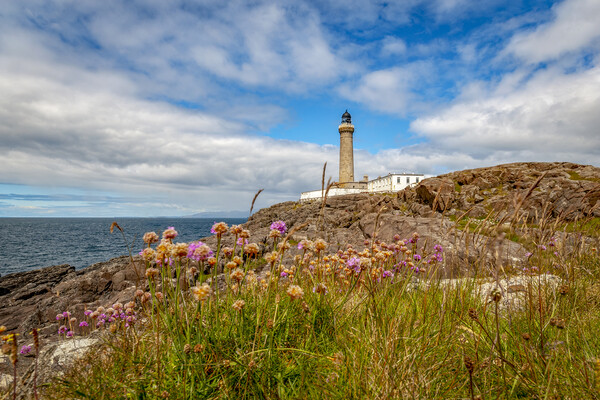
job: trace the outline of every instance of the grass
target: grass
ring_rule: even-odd
[[[273,233],[262,258],[248,251],[252,245],[238,246],[230,253],[217,246],[210,257],[190,259],[173,238],[162,240],[147,259],[148,287],[125,306],[136,321],[106,319],[99,329],[106,331],[104,344],[77,362],[76,366],[45,388],[45,398],[142,399],[272,399],[322,398],[331,399],[446,399],[450,398],[487,399],[600,399],[600,258],[594,246],[582,242],[573,247],[554,239],[546,240],[552,231],[529,240],[538,243],[522,269],[512,273],[512,279],[521,279],[520,306],[506,306],[507,290],[479,294],[480,279],[460,279],[452,283],[434,277],[437,271],[445,268],[445,249],[422,243],[417,235],[388,243],[368,242],[365,247],[330,253],[324,240],[300,241],[296,257],[285,258],[293,233],[285,236]],[[226,264],[226,274],[217,280],[213,270],[203,276],[203,265]],[[504,277],[503,261],[497,261],[490,271],[498,280]],[[241,228],[233,227],[219,234],[243,237]],[[547,272],[561,277],[558,285],[542,279]],[[480,223],[457,221],[465,229],[481,229]],[[596,222],[588,227],[598,230]]]

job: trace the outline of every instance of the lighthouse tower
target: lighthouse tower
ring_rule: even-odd
[[[342,121],[338,128],[340,135],[340,149],[339,172],[339,183],[341,187],[347,187],[347,184],[354,182],[353,146],[353,137],[354,127],[351,121],[351,116],[346,109],[346,111],[342,116]]]

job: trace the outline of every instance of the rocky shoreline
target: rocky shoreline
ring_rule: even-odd
[[[569,221],[600,217],[600,168],[567,163],[515,163],[486,168],[456,172],[424,180],[416,187],[392,194],[360,194],[328,198],[326,202],[314,201],[309,203],[285,202],[256,212],[243,226],[251,232],[250,242],[258,243],[262,252],[269,251],[269,225],[276,220],[284,220],[289,228],[300,227],[291,238],[293,244],[305,238],[323,237],[330,245],[330,252],[351,244],[358,248],[373,240],[391,242],[394,235],[409,237],[416,232],[421,238],[422,246],[442,245],[445,250],[446,266],[442,277],[451,278],[481,273],[498,265],[507,270],[523,268],[527,261],[527,251],[523,242],[507,237],[520,233],[507,217],[517,212],[522,220],[538,223],[545,219]],[[5,325],[9,332],[20,332],[24,345],[30,339],[28,333],[34,328],[39,328],[45,345],[56,342],[57,314],[67,310],[78,317],[87,309],[131,300],[137,287],[145,288],[143,261],[138,257],[123,256],[78,270],[69,265],[56,265],[33,271],[0,276],[0,325]],[[468,216],[479,220],[483,226],[494,219],[503,223],[487,229],[457,229],[456,218]],[[0,376],[10,375],[12,367],[5,358],[0,364]],[[216,236],[201,239],[212,248],[216,248]],[[586,240],[596,243],[598,238],[573,238],[573,245]],[[233,245],[233,237],[224,236],[222,245]],[[23,373],[30,366],[25,362],[18,366]],[[565,231],[561,239],[567,244],[571,239]],[[287,256],[289,261],[295,254],[292,248]]]

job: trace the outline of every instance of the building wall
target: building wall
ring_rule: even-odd
[[[424,175],[418,174],[390,174],[383,177],[379,177],[368,182],[368,192],[395,192],[410,186],[414,186],[424,179]]]

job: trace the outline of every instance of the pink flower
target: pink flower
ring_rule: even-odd
[[[173,239],[177,237],[178,235],[178,234],[174,227],[170,226],[172,227],[168,227],[163,233],[163,238],[166,239]]]

